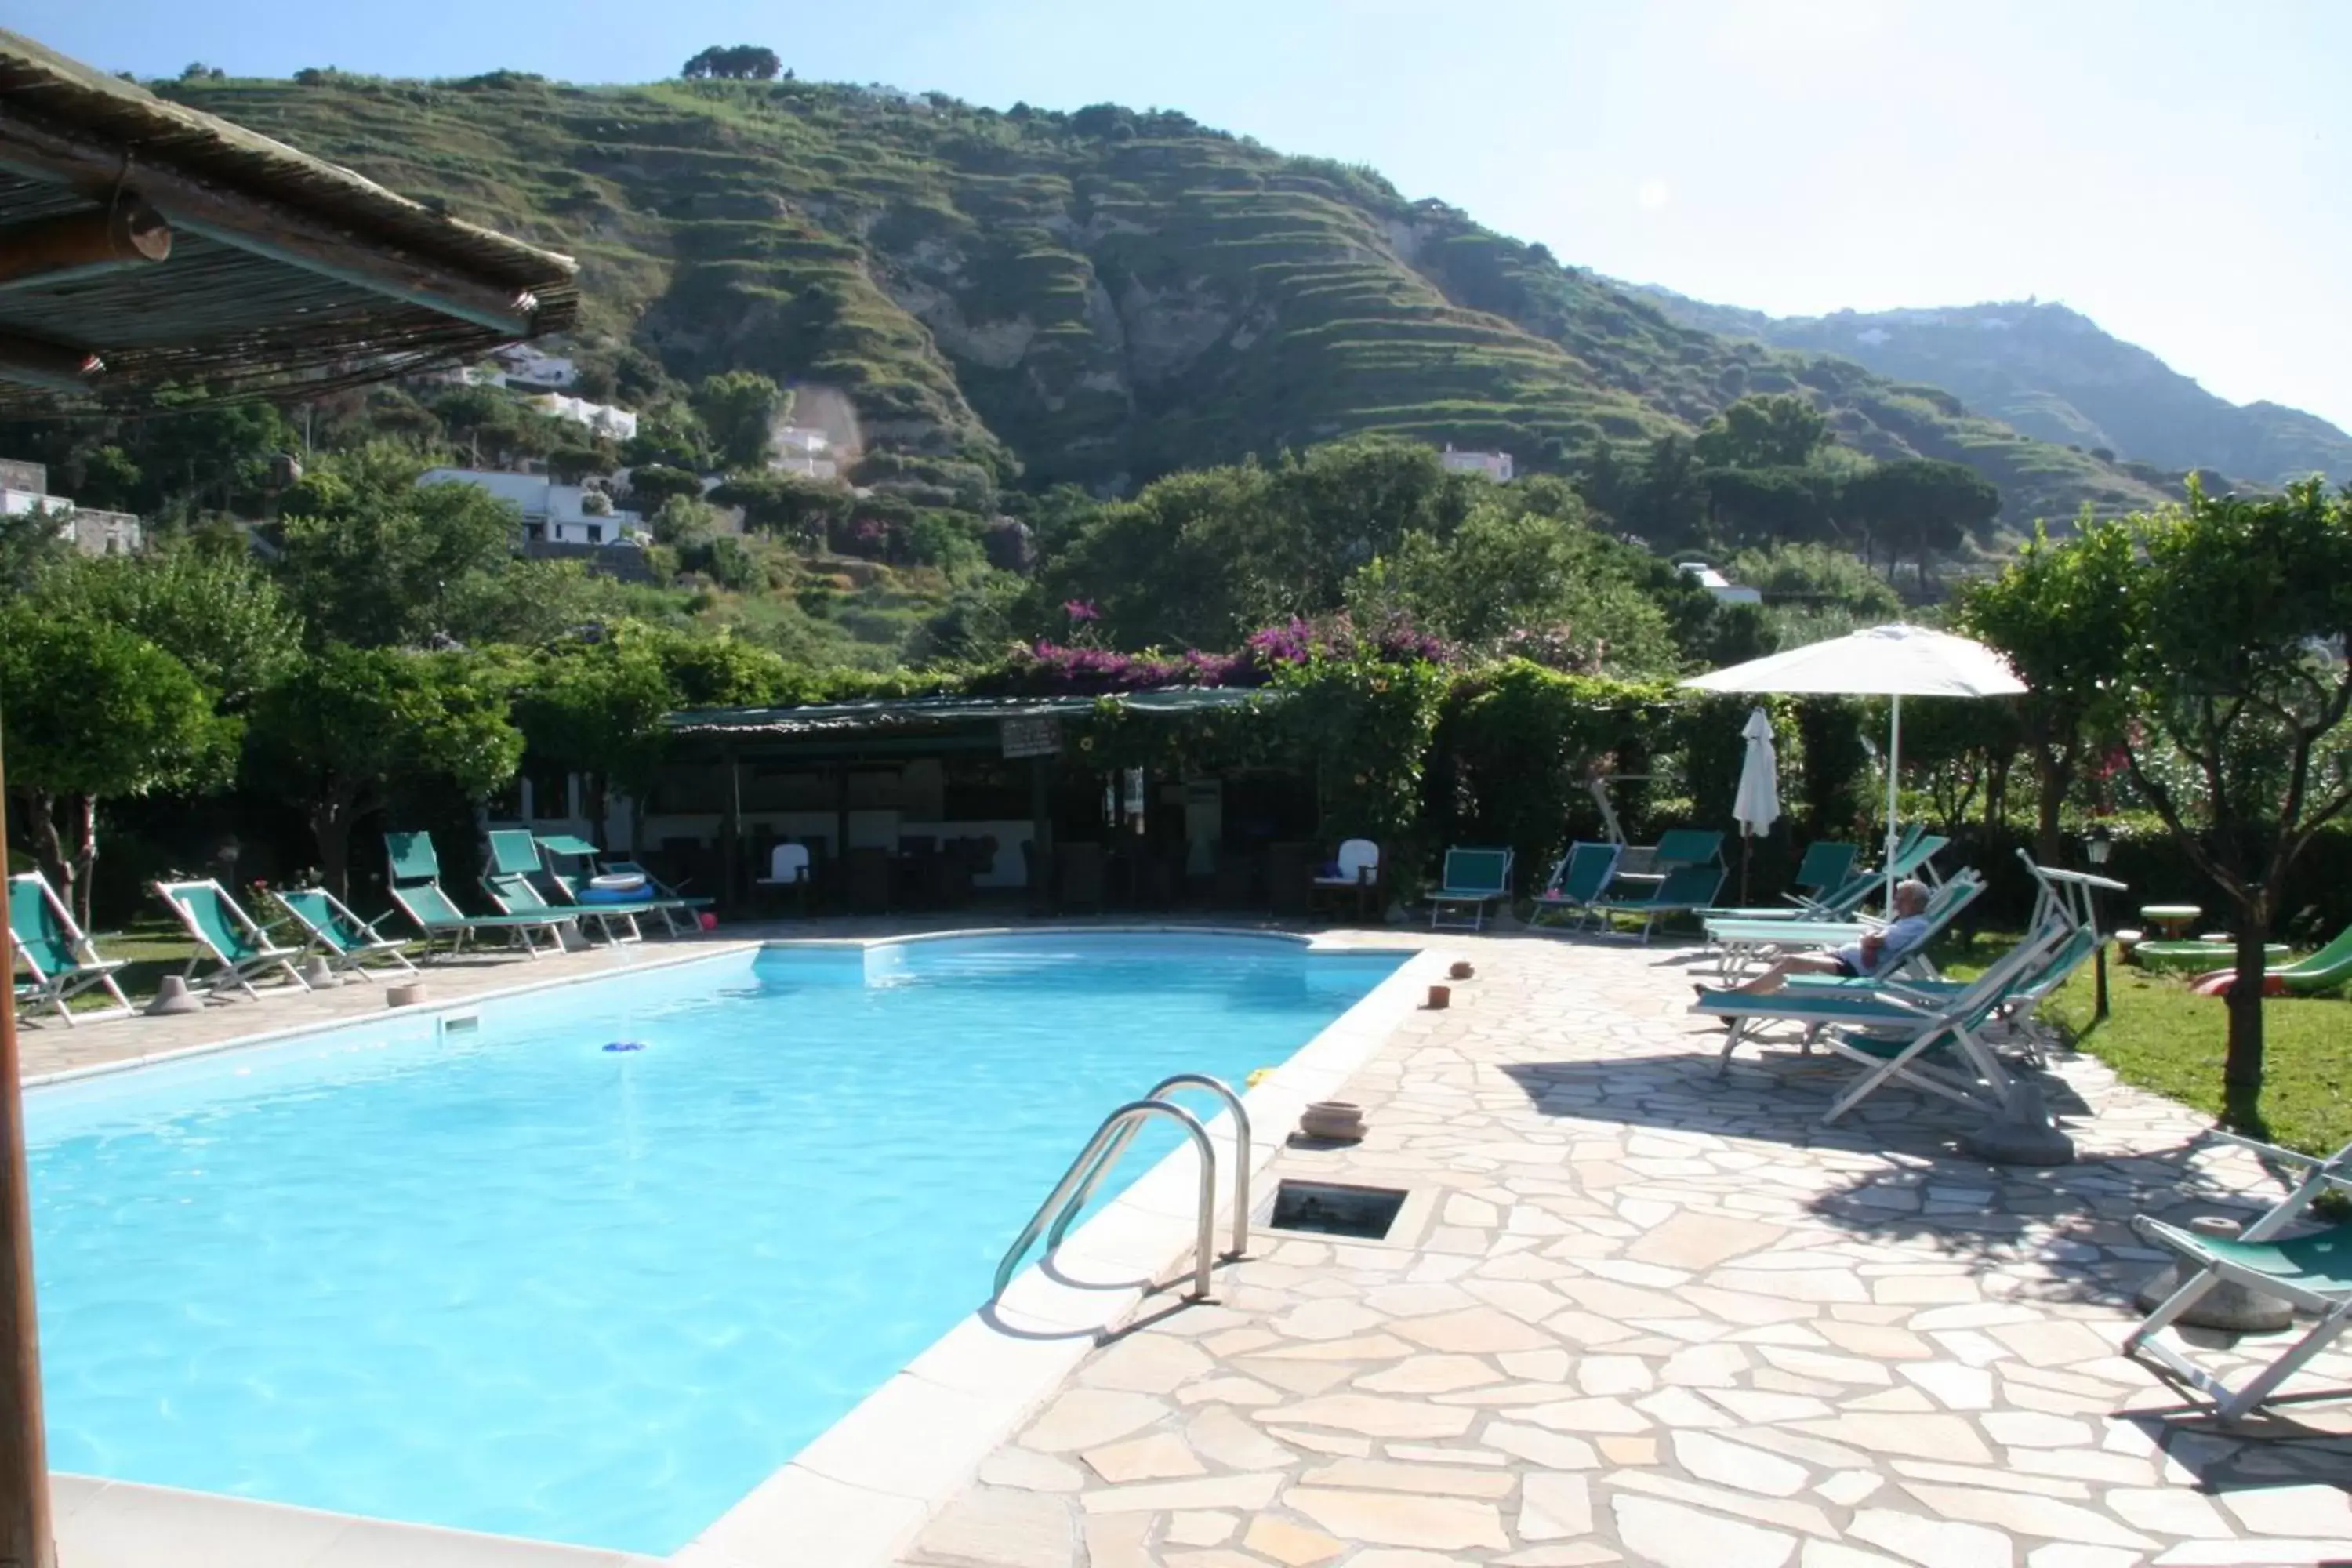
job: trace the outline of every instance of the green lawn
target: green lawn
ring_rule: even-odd
[[[2192,994],[2180,978],[2149,976],[2109,956],[2110,1016],[2094,1025],[2094,973],[2086,967],[2044,1005],[2044,1017],[2072,1034],[2078,1047],[2102,1058],[2126,1081],[2163,1093],[2218,1118],[2222,1110],[2221,1079],[2226,1025],[2222,1000]],[[2260,1106],[2271,1141],[2306,1152],[2330,1154],[2352,1142],[2352,1000],[2330,996],[2272,998],[2265,1005],[2265,1082]],[[2012,939],[2009,934],[1979,933],[1972,944],[1950,943],[1937,951],[1937,963],[1958,977],[1975,973]]]
[[[196,954],[196,945],[177,924],[159,917],[117,931],[98,933],[96,940],[101,955],[127,960],[126,967],[117,973],[117,981],[136,1002],[152,997],[163,974],[183,973],[189,960]],[[76,1000],[79,1005],[94,1007],[109,1005],[102,993],[86,993]]]

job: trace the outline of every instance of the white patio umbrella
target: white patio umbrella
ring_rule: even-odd
[[[1785,651],[1685,680],[1685,688],[1720,692],[1885,696],[1892,698],[1886,774],[1886,897],[1891,907],[1894,881],[1893,862],[1898,837],[1896,795],[1899,769],[1901,699],[1906,696],[1981,697],[2019,694],[2028,690],[1999,653],[1973,640],[1926,627],[1899,623],[1865,629],[1840,637]]]
[[[1753,837],[1769,832],[1780,813],[1777,784],[1777,764],[1772,727],[1766,710],[1760,705],[1752,709],[1741,731],[1747,746],[1732,814],[1740,826],[1742,837],[1741,903],[1747,902],[1748,867]]]

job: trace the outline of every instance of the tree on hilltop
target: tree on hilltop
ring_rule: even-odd
[[[688,79],[732,79],[773,80],[782,69],[781,58],[772,50],[762,47],[744,45],[730,47],[709,47],[687,60],[679,74]]]

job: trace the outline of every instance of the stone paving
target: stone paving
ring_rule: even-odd
[[[1449,940],[1480,968],[1448,1012],[1420,1012],[1350,1083],[1373,1131],[1357,1148],[1286,1147],[1270,1173],[1426,1193],[1416,1233],[1370,1244],[1260,1231],[1248,1259],[1223,1267],[1214,1304],[1148,1303],[927,1527],[900,1568],[1423,1568],[1640,1563],[1675,1568],[2067,1568],[2352,1562],[2352,1400],[2311,1401],[2227,1433],[2145,1366],[2119,1356],[2132,1290],[2164,1261],[2128,1230],[2132,1214],[2248,1213],[2280,1189],[2248,1156],[2197,1143],[2202,1120],[2170,1101],[2121,1086],[2091,1058],[2060,1058],[2048,1087],[2084,1154],[2059,1171],[1992,1168],[1955,1152],[1966,1113],[1893,1089],[1832,1129],[1817,1119],[1848,1068],[1791,1050],[1747,1051],[1726,1080],[1712,1078],[1715,1029],[1686,1015],[1689,954],[1527,939]],[[2352,1344],[2316,1361],[2291,1391],[2352,1385]],[[2279,1339],[2241,1341],[2236,1353],[2270,1359]]]

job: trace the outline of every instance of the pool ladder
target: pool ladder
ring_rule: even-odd
[[[1165,1078],[1140,1099],[1123,1104],[1108,1115],[1001,1260],[996,1271],[992,1296],[1002,1296],[1031,1247],[1043,1236],[1045,1254],[1051,1255],[1107,1174],[1148,1121],[1157,1116],[1176,1121],[1192,1142],[1200,1155],[1193,1296],[1205,1299],[1212,1291],[1217,1157],[1205,1128],[1197,1116],[1165,1098],[1171,1089],[1201,1088],[1219,1096],[1234,1119],[1235,1135],[1231,1258],[1247,1254],[1252,1134],[1248,1116],[1236,1091],[1221,1080],[1204,1074],[1181,1073]]]

